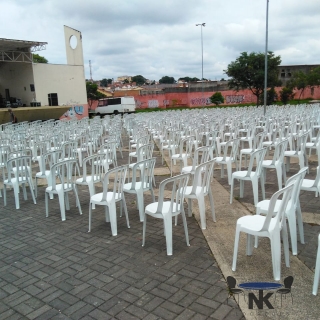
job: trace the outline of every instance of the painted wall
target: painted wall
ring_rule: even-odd
[[[34,92],[31,91],[30,84],[34,84],[34,80],[32,70],[32,63],[10,62],[5,62],[0,64],[0,93],[4,99],[5,97],[5,89],[9,89],[10,96],[21,99],[23,104],[29,105],[34,97]]]
[[[84,66],[63,65],[45,64],[39,63],[37,64],[33,64],[34,81],[36,93],[36,100],[42,104],[40,105],[48,105],[48,93],[58,93],[58,105],[81,104],[87,104],[86,88],[84,74]]]
[[[85,117],[88,117],[88,105],[86,104],[77,104],[75,105],[71,105],[68,111],[65,112],[60,118],[60,120],[79,120]]]

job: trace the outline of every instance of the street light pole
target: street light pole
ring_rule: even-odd
[[[206,23],[199,23],[201,24],[196,24],[196,26],[200,26],[201,28],[201,43],[202,59],[202,77],[201,81],[203,81],[203,39],[202,28],[203,26],[204,28]]]
[[[269,4],[269,0],[267,0],[266,17],[266,30],[265,49],[265,70],[264,89],[264,115],[266,114],[267,96],[267,79],[268,55],[268,18]]]

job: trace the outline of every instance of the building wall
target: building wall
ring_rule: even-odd
[[[48,93],[58,93],[58,105],[79,104],[87,104],[86,87],[84,73],[84,66],[43,64],[39,63],[40,64],[33,64],[34,81],[36,93],[36,100],[42,104],[40,105],[48,105]]]
[[[5,89],[9,89],[10,96],[21,99],[23,104],[29,105],[34,97],[34,92],[31,91],[30,85],[34,83],[32,68],[32,63],[10,62],[0,63],[0,75],[1,73],[0,82],[0,93],[4,99],[6,97],[5,93]]]

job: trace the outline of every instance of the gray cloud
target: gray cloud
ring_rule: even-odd
[[[219,0],[164,0],[160,1],[134,0],[94,0],[88,1],[70,0],[66,1],[58,0],[12,0],[2,5],[2,11],[7,13],[1,17],[0,25],[3,38],[7,38],[42,41],[48,42],[47,51],[38,52],[52,63],[66,63],[64,43],[63,24],[82,31],[86,77],[90,77],[88,60],[92,60],[93,79],[114,78],[123,75],[134,75],[141,74],[147,78],[157,80],[166,75],[177,78],[187,76],[201,78],[201,29],[194,24],[206,22],[203,32],[204,58],[204,78],[219,79],[226,76],[223,71],[231,61],[235,60],[243,51],[250,51],[264,52],[265,36],[266,1],[248,0],[244,2],[233,0],[223,2]],[[320,16],[318,1],[312,0],[284,0],[276,2],[269,1],[269,49],[282,57],[283,64],[313,64],[319,62],[320,41],[318,35]]]

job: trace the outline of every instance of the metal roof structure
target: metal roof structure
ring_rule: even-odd
[[[24,40],[20,40],[0,38],[0,61],[13,62],[23,62],[32,63],[32,52],[40,51],[46,49],[47,42],[28,41]]]

